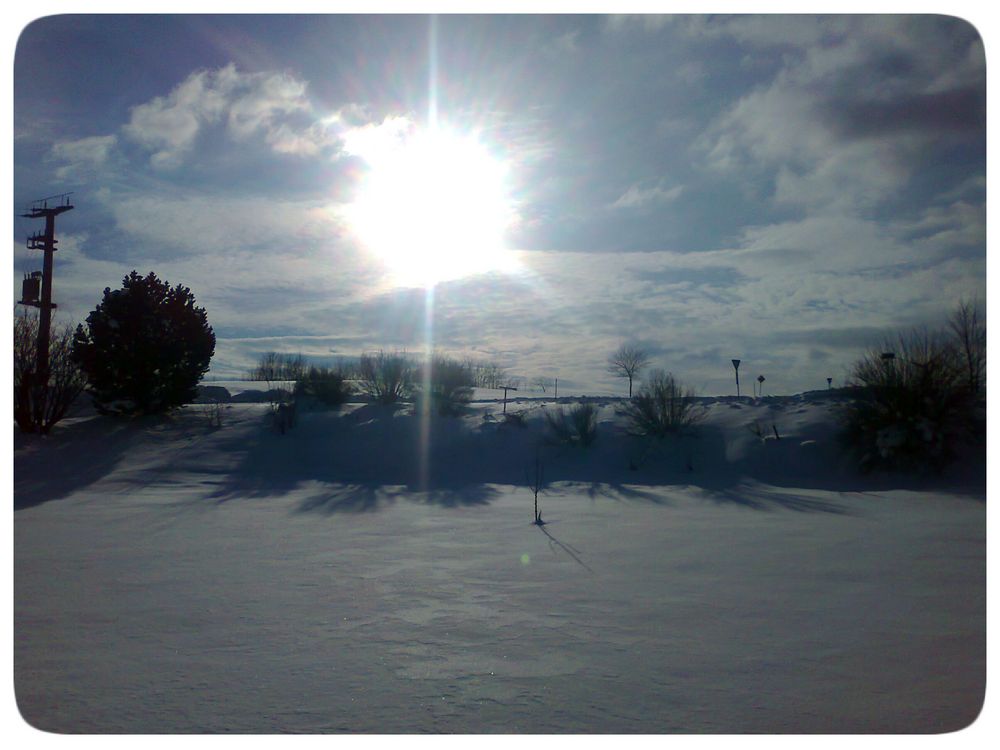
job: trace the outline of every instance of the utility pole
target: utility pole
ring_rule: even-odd
[[[43,232],[36,232],[27,238],[27,249],[43,250],[43,269],[41,273],[40,300],[38,295],[37,280],[37,272],[25,279],[21,303],[39,308],[39,319],[36,368],[32,378],[34,386],[44,389],[48,382],[49,370],[49,351],[51,320],[51,311],[58,306],[52,302],[52,283],[54,252],[56,248],[55,229],[55,216],[75,208],[70,202],[71,192],[37,200],[32,203],[27,213],[21,215],[26,218],[45,218],[45,228]]]

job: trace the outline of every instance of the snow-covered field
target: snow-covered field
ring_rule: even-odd
[[[56,732],[509,732],[659,733],[674,732],[943,732],[972,723],[983,703],[986,668],[986,517],[984,456],[967,457],[950,475],[934,480],[859,476],[849,468],[834,440],[836,396],[814,393],[782,399],[702,398],[707,414],[697,436],[666,441],[652,450],[626,435],[617,400],[601,399],[598,438],[591,447],[544,445],[543,400],[511,402],[507,412],[525,410],[526,428],[504,423],[499,402],[478,402],[465,417],[421,419],[408,411],[355,403],[338,412],[308,412],[283,436],[271,427],[267,404],[235,403],[224,408],[222,428],[210,425],[210,406],[193,405],[168,418],[121,421],[84,417],[67,420],[49,438],[14,436],[14,676],[18,707],[30,725]],[[546,485],[538,500],[546,525],[535,526],[527,476],[538,456]]]

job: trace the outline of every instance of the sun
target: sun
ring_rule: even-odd
[[[443,281],[510,267],[513,255],[504,247],[504,235],[513,215],[506,184],[508,166],[494,155],[475,137],[435,127],[363,138],[349,145],[368,165],[356,199],[348,210],[349,224],[363,245],[384,262],[395,284],[428,287]]]

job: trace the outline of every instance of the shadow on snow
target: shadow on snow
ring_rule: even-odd
[[[496,500],[503,486],[520,486],[529,494],[536,458],[543,466],[543,494],[578,494],[596,500],[669,504],[668,487],[694,491],[707,501],[755,509],[839,514],[846,512],[846,505],[812,493],[876,493],[895,489],[940,490],[985,499],[979,467],[973,467],[965,484],[942,478],[939,489],[931,478],[859,475],[829,436],[817,441],[755,439],[727,433],[718,425],[702,424],[693,434],[650,441],[630,436],[614,418],[599,422],[597,439],[590,447],[549,443],[540,408],[520,428],[496,418],[421,417],[408,408],[367,404],[350,411],[301,413],[298,425],[283,436],[272,428],[269,415],[252,412],[213,432],[194,410],[180,416],[123,420],[99,418],[65,424],[45,438],[15,434],[15,511],[67,496],[109,477],[124,491],[168,481],[184,474],[198,477],[198,485],[212,488],[206,499],[215,503],[298,494],[297,512],[323,514],[374,512],[401,499],[447,507],[484,506]]]

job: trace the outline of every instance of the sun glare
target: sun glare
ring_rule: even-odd
[[[350,224],[364,245],[382,259],[396,284],[430,286],[442,281],[509,267],[512,256],[504,247],[503,236],[511,216],[510,202],[505,192],[506,165],[494,157],[477,139],[436,128],[385,138],[365,138],[353,148],[370,165],[357,199],[349,209]]]

